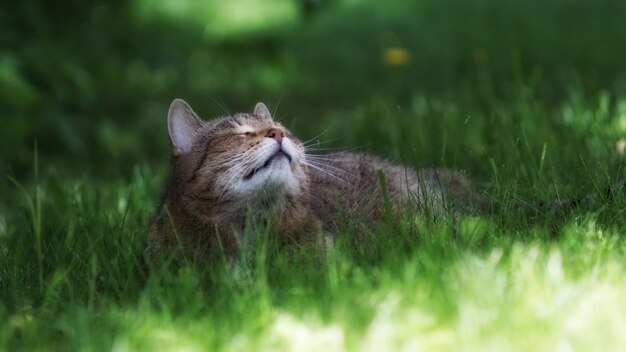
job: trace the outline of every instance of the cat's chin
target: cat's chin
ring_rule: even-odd
[[[267,183],[282,184],[288,184],[292,179],[295,180],[295,176],[291,169],[290,161],[286,156],[276,155],[267,160],[266,166],[256,172],[254,176],[248,179],[248,181],[256,182],[260,185]]]
[[[299,193],[300,187],[299,179],[292,169],[291,160],[287,157],[283,155],[274,155],[260,168],[250,175],[248,175],[235,184],[230,187],[234,194],[247,195],[254,194],[259,191],[270,185],[291,194],[295,194]]]
[[[265,171],[271,171],[272,168],[285,168],[282,164],[286,161],[288,169],[292,159],[290,155],[281,150],[279,150],[266,159],[264,163],[247,174],[243,179],[246,181],[253,179],[256,176],[263,173]]]

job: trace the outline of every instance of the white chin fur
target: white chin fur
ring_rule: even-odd
[[[286,192],[292,194],[299,193],[300,187],[298,177],[292,172],[289,160],[285,157],[281,157],[271,161],[268,166],[259,170],[250,179],[244,179],[245,174],[232,175],[225,186],[228,188],[229,193],[243,196],[255,193],[261,190],[268,185],[282,186]],[[259,161],[255,167],[260,167],[273,155],[281,148],[279,144],[273,139],[266,138],[259,149],[255,153],[254,159]],[[291,156],[293,164],[301,154],[298,150],[288,138],[282,139],[282,146],[283,151]]]

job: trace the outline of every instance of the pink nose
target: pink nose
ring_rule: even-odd
[[[268,130],[266,134],[266,137],[275,139],[278,143],[281,143],[284,136],[284,134],[281,129],[277,128],[272,128]]]

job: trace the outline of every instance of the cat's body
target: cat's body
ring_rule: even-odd
[[[461,210],[481,209],[487,206],[489,200],[473,191],[465,177],[460,173],[444,169],[422,169],[416,172],[413,168],[395,163],[370,154],[346,152],[323,156],[320,162],[310,169],[311,188],[310,209],[322,222],[326,231],[331,232],[346,218],[364,221],[372,220],[376,222],[383,220],[389,210],[393,218],[397,218],[408,212],[417,212],[440,215],[453,214]],[[387,198],[389,209],[385,209],[385,198]],[[381,171],[384,178],[379,177]]]
[[[407,211],[427,212],[440,214],[470,208],[484,208],[489,205],[489,200],[471,190],[466,179],[459,173],[447,170],[426,169],[419,171],[367,154],[343,152],[319,156],[305,155],[303,144],[286,129],[272,119],[265,105],[258,103],[253,113],[221,118],[206,122],[201,121],[183,100],[175,100],[170,107],[168,125],[172,147],[171,172],[164,199],[150,228],[148,250],[150,257],[155,258],[179,246],[186,252],[193,252],[210,261],[220,257],[233,258],[240,249],[242,231],[249,217],[264,221],[271,218],[278,219],[280,242],[292,248],[321,245],[323,233],[332,233],[341,221],[357,217],[365,221],[378,221],[389,215],[397,218]]]

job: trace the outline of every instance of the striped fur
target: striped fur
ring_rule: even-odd
[[[323,155],[306,155],[304,145],[284,127],[272,119],[265,105],[259,102],[252,113],[242,113],[203,122],[183,100],[174,100],[168,115],[168,125],[172,150],[170,175],[163,201],[150,227],[148,243],[148,254],[153,260],[179,246],[187,253],[195,253],[205,260],[213,261],[225,258],[232,261],[240,251],[246,220],[250,218],[262,221],[277,218],[279,226],[280,243],[293,248],[323,245],[322,233],[332,233],[343,219],[358,217],[367,220],[377,221],[383,219],[389,210],[394,218],[408,211],[428,211],[440,214],[447,211],[473,206],[483,207],[487,201],[471,190],[467,181],[463,176],[453,171],[429,169],[419,171],[367,154],[346,152]],[[383,174],[386,187],[383,191],[379,169]]]

